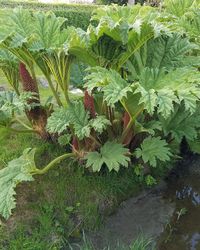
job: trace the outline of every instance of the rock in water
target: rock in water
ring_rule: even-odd
[[[128,246],[132,242],[138,238],[141,234],[148,238],[155,240],[163,233],[165,227],[170,220],[175,210],[175,204],[167,202],[162,198],[162,195],[155,193],[144,192],[143,194],[137,197],[128,200],[123,202],[122,206],[118,209],[117,213],[111,216],[106,220],[104,228],[100,232],[92,234],[89,237],[96,248],[94,249],[104,249],[104,247],[110,245],[110,249],[116,249],[118,242],[120,242]]]

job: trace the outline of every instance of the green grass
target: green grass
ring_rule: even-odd
[[[122,243],[118,242],[116,246],[115,245],[115,250],[155,250],[154,246],[154,242],[150,239],[147,238],[142,235],[139,236],[139,237],[128,246]],[[83,236],[83,243],[82,245],[76,244],[69,244],[69,249],[72,250],[76,247],[76,249],[85,250],[95,250],[95,248],[92,243],[93,242],[89,241],[85,235],[84,233]],[[104,250],[110,250],[114,248],[110,246],[108,246],[103,249]]]
[[[132,168],[116,173],[110,173],[106,172],[99,174],[94,174],[84,169],[84,167],[72,161],[67,160],[44,176],[36,177],[34,182],[26,184],[20,185],[17,191],[17,206],[11,219],[6,222],[2,229],[3,233],[0,233],[0,249],[26,249],[61,249],[71,237],[81,237],[81,230],[97,230],[101,225],[105,215],[112,213],[121,201],[137,193],[140,189],[138,185],[135,181],[135,176]],[[38,166],[43,166],[55,157],[62,154],[66,150],[56,145],[42,141],[31,134],[11,134],[5,129],[0,129],[0,138],[1,142],[0,153],[0,168],[5,167],[7,162],[14,158],[19,157],[24,149],[28,147],[37,147],[36,161]],[[35,248],[31,248],[32,242],[35,242]],[[18,247],[21,243],[23,248]],[[47,248],[42,247],[46,244]]]

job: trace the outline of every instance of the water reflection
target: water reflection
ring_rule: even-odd
[[[185,172],[179,179],[169,181],[168,185],[168,189],[165,196],[168,201],[176,202],[176,211],[172,220],[170,223],[170,229],[166,230],[161,239],[162,243],[159,245],[158,250],[200,250],[200,175],[192,173]],[[184,207],[187,211],[187,213],[183,215],[177,221],[177,212],[181,211]],[[199,165],[200,159],[199,157],[195,164]]]
[[[200,194],[198,192],[194,191],[192,187],[190,186],[186,186],[180,191],[176,191],[176,195],[177,199],[181,200],[182,199],[188,198],[191,199],[192,203],[195,205],[200,205]]]
[[[198,233],[194,233],[192,236],[191,240],[190,241],[190,245],[189,243],[190,247],[190,250],[197,250],[198,244],[200,240],[200,233],[196,232]]]

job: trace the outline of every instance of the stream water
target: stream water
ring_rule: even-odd
[[[177,175],[169,179],[168,183],[168,187],[164,195],[166,200],[169,202],[175,202],[176,208],[175,212],[170,222],[166,226],[165,232],[161,235],[160,242],[161,242],[158,246],[158,250],[200,250],[200,157],[196,157],[191,159],[180,165]]]
[[[185,159],[177,165],[168,177],[167,186],[165,181],[152,189],[146,190],[138,196],[130,199],[122,203],[115,214],[112,215],[107,218],[102,229],[98,232],[90,233],[89,238],[94,245],[94,249],[99,250],[105,249],[105,246],[109,245],[111,250],[116,250],[116,246],[118,241],[127,246],[141,234],[153,240],[153,250],[200,250],[200,156]]]

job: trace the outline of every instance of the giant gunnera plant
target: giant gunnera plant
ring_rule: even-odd
[[[199,52],[198,43],[194,43],[194,32],[192,37],[177,26],[175,32],[171,22],[167,18],[169,14],[160,14],[159,10],[146,6],[121,7],[113,5],[97,9],[93,15],[96,25],[90,24],[87,31],[72,27],[63,28],[64,19],[55,17],[52,13],[37,13],[32,15],[27,11],[15,10],[9,22],[5,22],[7,26],[6,31],[1,35],[0,46],[11,57],[21,62],[24,70],[29,68],[34,85],[34,67],[38,66],[48,81],[55,101],[52,103],[47,122],[42,124],[44,130],[61,144],[69,151],[58,157],[42,168],[36,166],[34,159],[36,149],[27,148],[20,157],[9,162],[7,167],[0,171],[0,214],[7,219],[16,205],[15,196],[15,187],[23,181],[33,181],[36,175],[44,174],[67,158],[77,160],[92,172],[100,172],[103,168],[113,172],[125,168],[132,167],[136,174],[144,178],[149,185],[155,181],[151,173],[164,162],[172,160],[179,152],[179,147],[184,137],[190,145],[198,139],[200,124],[199,102],[200,96],[200,73],[198,69],[200,62],[193,59]],[[15,98],[10,100],[6,94],[0,96],[0,116],[8,118],[19,111],[31,115],[30,110],[36,111],[41,105],[39,99],[34,101],[35,108],[31,102],[38,96],[27,96],[29,92],[25,93],[18,83],[20,79],[17,75],[16,67],[12,71],[9,62],[5,72],[9,78],[15,92]],[[74,101],[70,96],[69,86],[70,82],[71,66],[74,61],[83,63],[88,66],[84,80],[84,96],[79,98]],[[38,93],[38,88],[35,84],[34,92]],[[62,92],[63,98],[59,95],[58,91]],[[6,66],[1,62],[0,67]],[[10,127],[14,129],[11,122]]]

